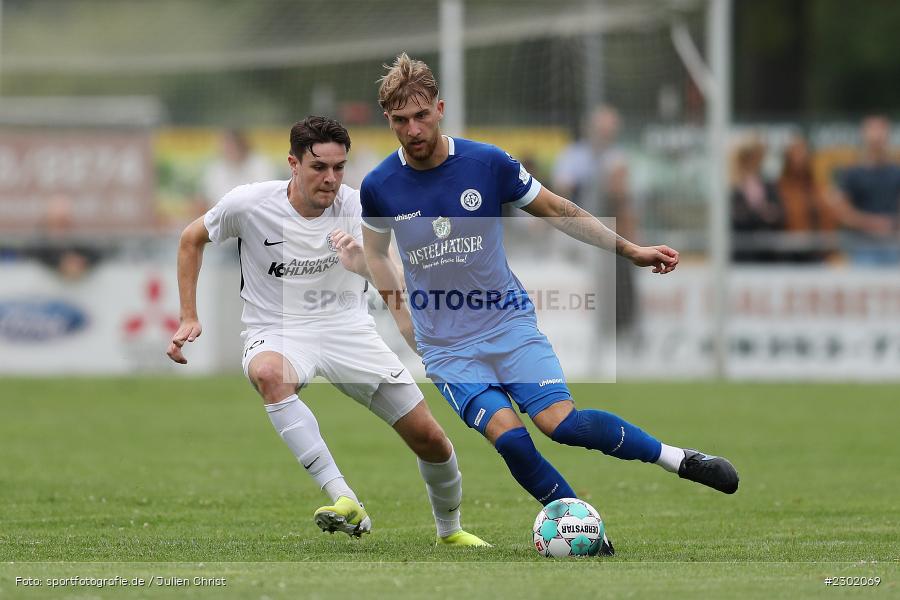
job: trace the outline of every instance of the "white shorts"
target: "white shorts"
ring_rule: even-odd
[[[285,329],[275,328],[243,332],[244,348],[242,363],[244,374],[249,377],[248,370],[250,362],[258,353],[269,351],[281,354],[293,367],[299,378],[299,388],[307,385],[315,376],[322,376],[345,394],[360,403],[391,425],[415,407],[424,397],[412,376],[399,359],[387,346],[378,334],[373,324],[363,323],[332,329],[310,328]],[[387,384],[376,394],[381,384]]]

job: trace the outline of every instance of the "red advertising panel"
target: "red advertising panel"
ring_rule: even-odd
[[[76,231],[111,229],[147,229],[154,224],[154,174],[150,133],[141,129],[115,132],[92,130],[52,132],[47,131],[0,130],[0,232],[28,233],[39,230],[51,204],[62,196],[71,204],[73,227]]]

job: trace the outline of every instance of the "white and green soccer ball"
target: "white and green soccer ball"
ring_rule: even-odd
[[[598,512],[590,504],[575,498],[564,498],[553,501],[542,509],[536,517],[533,528],[534,547],[542,556],[561,558],[571,556],[593,556],[598,553],[603,541],[605,528]]]

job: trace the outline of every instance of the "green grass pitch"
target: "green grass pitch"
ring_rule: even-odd
[[[630,597],[818,597],[849,592],[827,589],[824,579],[843,576],[881,577],[881,584],[869,592],[884,597],[900,595],[900,435],[900,385],[654,384],[573,385],[578,405],[614,411],[668,442],[729,456],[742,474],[739,493],[729,497],[642,464],[618,461],[588,450],[559,446],[536,433],[535,442],[584,498],[600,510],[619,554],[611,559],[547,560],[532,550],[530,528],[539,506],[515,484],[495,450],[458,420],[430,384],[423,384],[430,406],[456,445],[464,478],[463,526],[495,544],[490,550],[435,549],[433,524],[414,458],[388,426],[325,383],[303,391],[342,470],[370,511],[375,532],[361,541],[320,533],[310,515],[325,499],[272,430],[258,399],[242,378],[0,379],[0,598],[61,597],[433,598]],[[144,587],[48,587],[52,578],[117,576],[150,580]],[[226,578],[227,588],[194,585],[193,577]],[[159,586],[155,577],[185,578],[187,586]],[[36,578],[42,586],[25,586],[15,578]]]

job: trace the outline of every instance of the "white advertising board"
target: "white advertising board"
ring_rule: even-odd
[[[174,260],[160,263],[103,263],[78,282],[64,281],[40,265],[28,263],[0,264],[0,374],[122,374],[158,372],[197,374],[240,369],[240,272],[235,262],[206,260],[198,287],[199,312],[205,329],[201,338],[187,349],[188,367],[172,364],[164,353],[179,314]],[[772,267],[768,268],[736,268],[731,274],[732,311],[728,323],[730,378],[749,380],[865,380],[900,381],[900,276],[892,272],[811,268]],[[614,352],[602,328],[601,305],[609,302],[611,289],[599,291],[575,265],[560,263],[513,266],[537,303],[540,327],[552,342],[569,380],[601,382],[639,378],[662,379],[706,378],[712,375],[710,281],[706,268],[684,265],[668,276],[653,275],[645,270],[636,273],[640,308],[635,336],[620,336]],[[424,375],[418,358],[406,349],[386,310],[374,310],[379,329],[416,375]],[[549,294],[559,294],[558,306],[546,304]]]
[[[122,374],[169,371],[196,374],[220,370],[224,367],[239,368],[240,344],[239,333],[239,273],[236,266],[205,266],[198,287],[198,308],[204,328],[202,336],[187,350],[188,366],[176,365],[165,356],[165,349],[178,324],[179,307],[175,265],[171,264],[109,262],[102,264],[76,282],[64,280],[43,266],[27,262],[0,265],[0,373],[9,375]]]
[[[767,268],[734,268],[729,279],[731,305],[728,326],[729,351],[728,370],[729,378],[753,380],[900,380],[900,276],[894,271],[775,266]],[[618,350],[619,377],[695,378],[712,375],[711,308],[711,282],[706,269],[685,267],[662,277],[643,272],[639,276],[641,304],[640,334],[632,345],[620,342]]]

